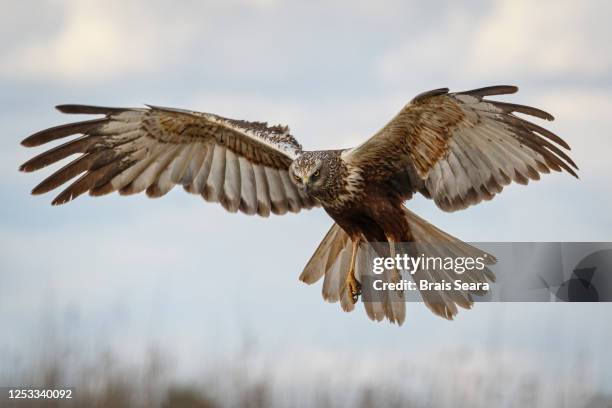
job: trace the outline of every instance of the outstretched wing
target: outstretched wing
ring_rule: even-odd
[[[430,198],[444,211],[455,211],[491,199],[512,181],[527,185],[529,179],[538,180],[541,173],[564,170],[576,177],[577,166],[561,148],[569,150],[569,146],[559,137],[547,130],[515,115],[516,112],[548,120],[554,120],[551,115],[541,110],[526,106],[482,99],[486,96],[515,93],[519,88],[512,86],[495,86],[457,93],[449,93],[447,88],[430,91],[417,96],[407,105],[380,131],[364,143],[343,153],[344,160],[363,169],[368,182],[383,183],[399,191],[404,198],[409,198],[415,190]]]
[[[146,192],[149,197],[161,197],[179,183],[189,192],[202,195],[207,201],[220,203],[229,211],[265,216],[299,211],[316,205],[312,199],[301,192],[291,183],[287,170],[293,159],[301,150],[300,144],[291,136],[287,127],[278,126],[268,127],[266,123],[233,120],[211,114],[150,106],[146,108],[115,108],[79,105],[62,105],[57,107],[61,112],[80,114],[103,114],[105,117],[55,127],[38,132],[22,141],[23,145],[29,147],[37,146],[65,137],[78,134],[82,136],[42,153],[23,164],[19,169],[28,172],[35,171],[75,154],[80,156],[48,177],[32,190],[33,194],[46,193],[81,175],[52,201],[54,205],[63,204],[86,192],[93,196],[103,195],[116,191],[123,195]]]

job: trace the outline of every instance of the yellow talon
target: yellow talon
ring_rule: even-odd
[[[359,244],[359,240],[352,240],[352,251],[350,264],[349,271],[345,283],[345,289],[350,297],[353,304],[356,303],[361,293],[361,284],[357,280],[355,276],[355,270],[356,258]]]

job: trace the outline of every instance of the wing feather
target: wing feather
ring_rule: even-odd
[[[170,175],[173,165],[173,163],[181,151],[185,149],[185,145],[177,145],[169,149],[158,158],[153,165],[147,169],[148,174],[146,178],[143,178],[147,196],[153,198],[161,197],[171,190],[175,184],[170,181]]]
[[[259,165],[253,164],[253,168],[255,177],[257,193],[257,203],[258,201],[257,213],[261,216],[266,217],[270,214],[272,207],[269,190],[268,181],[264,167]]]
[[[171,172],[170,179],[173,183],[178,184],[182,184],[183,175],[184,176],[196,150],[198,150],[198,146],[194,143],[195,144],[190,144],[184,148],[178,156],[173,167]]]
[[[270,198],[272,212],[279,215],[285,214],[288,210],[288,204],[283,185],[282,181],[278,172],[276,169],[265,167],[265,173],[268,183]]]
[[[288,203],[289,211],[296,213],[301,209],[300,196],[297,187],[292,183],[287,172],[279,172],[279,173]]]
[[[143,158],[117,177],[117,188],[121,195],[131,195],[139,193],[145,190],[146,186],[145,182],[138,182],[139,176],[145,172],[165,150],[165,145],[152,145],[150,149],[140,149],[139,151]]]
[[[202,195],[207,201],[215,202],[219,202],[224,198],[223,189],[225,174],[226,157],[225,152],[225,147],[221,145],[215,145],[212,159],[210,173],[206,182]]]
[[[55,140],[76,134],[86,134],[100,125],[105,123],[105,119],[94,119],[90,120],[57,126],[38,132],[28,137],[21,142],[22,145],[26,147],[35,147],[49,142]]]
[[[225,178],[223,187],[223,191],[225,199],[222,202],[224,208],[231,212],[236,212],[239,210],[241,198],[241,186],[240,167],[238,159],[234,153],[230,149],[226,149],[226,159]]]
[[[32,189],[32,193],[34,195],[46,193],[60,186],[90,168],[93,164],[99,154],[95,154],[87,154],[82,156],[76,160],[66,165],[49,176]]]
[[[239,162],[241,184],[240,199],[240,210],[245,213],[251,215],[257,213],[257,187],[253,167],[247,159],[242,156],[238,158]]]
[[[214,157],[215,145],[207,144],[198,149],[197,155],[192,160],[190,167],[190,173],[193,176],[184,179],[183,184],[188,191],[195,194],[202,194],[204,190],[209,177]]]

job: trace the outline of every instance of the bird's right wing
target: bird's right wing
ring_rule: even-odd
[[[161,197],[179,183],[189,192],[202,195],[207,201],[219,202],[229,211],[265,216],[299,211],[316,205],[312,198],[305,195],[294,186],[288,175],[289,166],[302,147],[291,135],[287,127],[277,126],[268,127],[265,123],[228,119],[213,114],[158,107],[138,108],[114,108],[78,105],[62,105],[57,108],[65,113],[106,115],[100,118],[63,125],[41,131],[23,140],[22,144],[28,148],[76,134],[84,135],[42,153],[23,164],[19,169],[28,172],[40,169],[75,154],[80,156],[48,177],[32,190],[32,194],[43,194],[81,175],[52,201],[54,205],[65,203],[86,192],[95,197],[117,191],[123,195],[145,192],[151,197]]]

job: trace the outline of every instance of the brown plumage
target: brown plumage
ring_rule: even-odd
[[[352,310],[360,291],[360,282],[367,278],[371,253],[394,255],[405,241],[415,244],[410,250],[442,255],[469,256],[488,255],[435,228],[408,210],[403,203],[418,192],[431,199],[444,211],[454,211],[491,199],[512,181],[523,184],[551,171],[565,171],[576,177],[576,165],[563,149],[569,150],[568,144],[551,132],[516,115],[520,113],[551,121],[551,115],[537,108],[489,100],[484,97],[517,92],[514,86],[496,86],[449,94],[446,87],[423,93],[416,97],[373,137],[353,149],[305,152],[286,127],[226,118],[212,114],[151,106],[133,109],[74,105],[57,106],[61,112],[75,114],[99,114],[105,117],[54,127],[34,134],[22,142],[23,146],[32,147],[77,134],[81,136],[42,153],[23,164],[20,169],[29,173],[76,154],[80,156],[44,180],[32,190],[33,195],[45,193],[71,182],[51,203],[63,204],[87,192],[93,197],[110,193],[133,194],[145,191],[149,197],[161,197],[177,184],[211,202],[218,202],[229,211],[264,216],[294,212],[321,205],[336,222],[315,252],[299,279],[310,284],[324,276],[323,297],[330,301],[340,301],[344,310]],[[434,313],[450,319],[458,312],[457,306],[468,308],[472,305],[471,295],[481,291],[422,291],[424,302]],[[386,319],[401,324],[406,313],[402,293],[386,293],[383,299],[364,302],[368,317],[377,320]],[[453,277],[447,271],[420,270],[412,278],[436,283]],[[461,278],[467,282],[489,282],[495,277],[486,269],[469,271]],[[402,276],[396,271],[382,276],[389,282],[397,281]],[[444,243],[444,252],[435,244]]]

